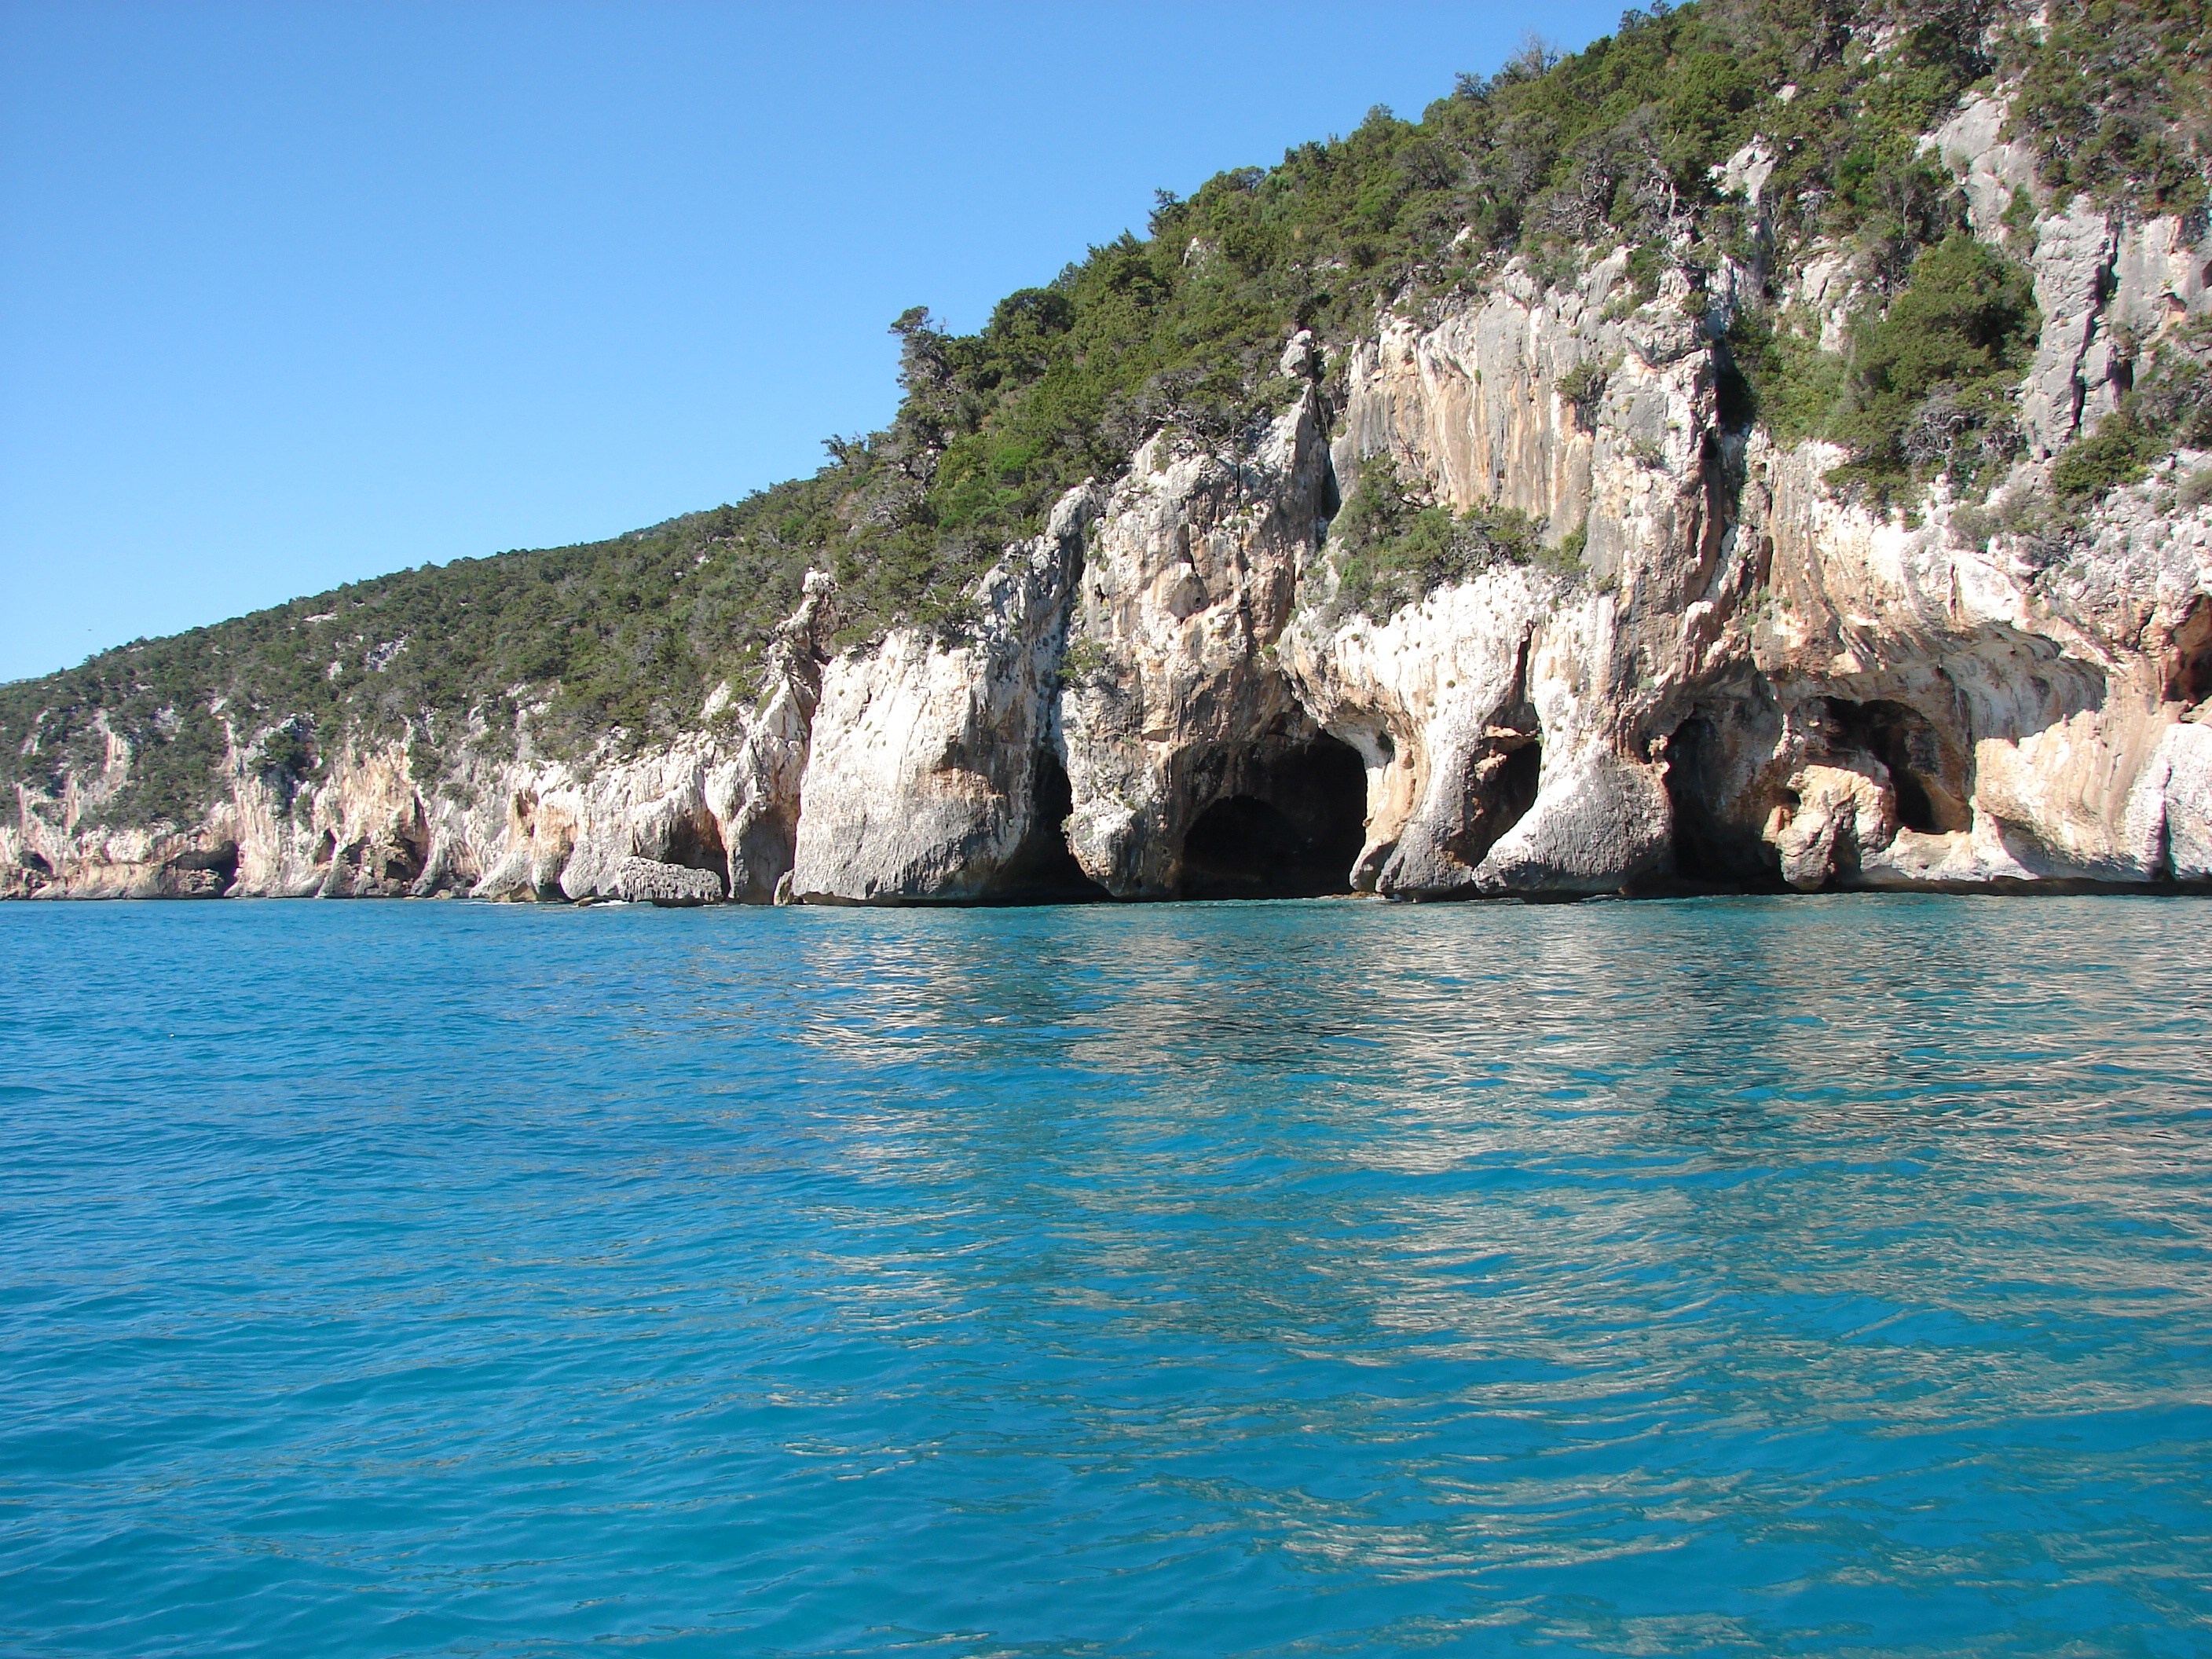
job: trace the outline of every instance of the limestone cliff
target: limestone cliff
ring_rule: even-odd
[[[1283,340],[1273,411],[1232,431],[1162,420],[1115,471],[1073,489],[975,583],[964,620],[836,644],[837,584],[815,572],[748,706],[720,690],[682,737],[641,753],[536,757],[529,714],[435,751],[413,736],[348,746],[310,788],[269,766],[267,730],[231,730],[221,799],[198,820],[101,828],[97,808],[131,776],[132,744],[119,733],[54,789],[23,788],[0,835],[0,882],[21,896],[398,896],[878,903],[1238,896],[1367,891],[1413,899],[1728,889],[2163,887],[2212,883],[2212,455],[2176,447],[2064,518],[2008,507],[2049,499],[2055,469],[2121,410],[2138,362],[2212,311],[2212,247],[2202,216],[2122,211],[2041,189],[1997,95],[1974,91],[1923,142],[1962,189],[1975,234],[2015,248],[2030,272],[2042,327],[2016,392],[2019,446],[1971,498],[1939,477],[1887,501],[1836,489],[1837,444],[1777,439],[1748,408],[1730,343],[1747,294],[1776,291],[1831,349],[1881,296],[1847,248],[1813,245],[1778,270],[1760,196],[1773,158],[1747,145],[1724,174],[1753,230],[1735,254],[1680,260],[1640,289],[1630,248],[1593,243],[1571,263],[1508,258],[1474,289],[1382,305],[1356,338]],[[1540,549],[1464,570],[1399,605],[1362,608],[1345,586],[1344,505],[1379,466],[1442,508],[1523,514]]]
[[[408,742],[341,752],[321,784],[302,791],[259,762],[264,732],[232,732],[224,797],[202,823],[113,831],[88,827],[85,815],[129,776],[129,747],[113,741],[106,769],[53,799],[21,792],[15,822],[0,827],[0,848],[19,896],[37,897],[381,896],[464,895],[495,899],[640,898],[695,903],[708,895],[693,876],[708,875],[714,898],[767,902],[793,864],[799,799],[833,601],[827,577],[811,579],[771,659],[767,692],[732,723],[710,721],[724,709],[708,707],[698,733],[670,748],[629,759],[577,763],[532,758],[526,714],[512,750],[465,748],[453,771],[422,778]]]
[[[2175,479],[2212,458],[2185,452],[2103,502],[2055,557],[2029,533],[1970,534],[1939,495],[1921,521],[1833,500],[1821,477],[1842,454],[1818,443],[1784,449],[1722,416],[1725,287],[1705,315],[1686,314],[1680,291],[1623,312],[1621,257],[1594,260],[1573,289],[1544,288],[1515,268],[1484,298],[1426,325],[1395,319],[1353,354],[1334,430],[1311,392],[1231,455],[1156,436],[1108,495],[1072,602],[1036,613],[1030,658],[1081,664],[1003,726],[996,751],[1024,760],[1046,732],[1071,784],[1065,833],[1084,873],[1116,897],[1358,890],[1416,897],[1744,885],[1942,887],[2202,882],[2212,877],[2212,507],[2175,502]],[[1455,506],[1503,501],[1585,538],[1581,573],[1505,563],[1376,622],[1334,604],[1329,514],[1364,464],[1389,456]],[[2038,353],[2033,379],[2081,392],[2039,407],[2047,444],[2008,483],[2025,491],[2109,390],[2090,348],[2117,326],[2155,327],[2205,311],[2204,259],[2165,218],[2080,237],[2071,213],[2038,228],[2038,287],[2096,307]],[[902,719],[906,747],[894,765],[854,769],[866,702],[823,710],[816,746],[841,757],[832,787],[885,829],[838,817],[845,857],[886,861],[970,764],[915,768],[914,754],[975,744],[967,701],[954,714]],[[1579,363],[1613,363],[1601,396],[1579,410],[1556,388]],[[903,642],[842,670],[860,680],[908,675]],[[972,821],[1009,846],[1036,826],[1006,823],[1004,789]],[[873,898],[883,886],[817,879],[809,891]],[[980,892],[974,870],[923,896]]]

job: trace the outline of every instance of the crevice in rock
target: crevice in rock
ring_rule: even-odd
[[[1706,428],[1698,441],[1696,472],[1683,486],[1686,510],[1683,546],[1691,561],[1682,577],[1681,593],[1686,596],[1706,592],[1722,571],[1722,559],[1737,523],[1740,509],[1744,447],[1741,439],[1725,439],[1719,428]]]
[[[1889,773],[1901,827],[1929,835],[1964,830],[1972,827],[1972,785],[1966,761],[1926,716],[1905,703],[1879,700],[1860,704],[1830,697],[1826,702],[1840,744],[1878,758]]]
[[[1661,747],[1673,830],[1672,873],[1675,881],[1687,887],[1780,890],[1778,854],[1752,827],[1731,820],[1723,807],[1727,792],[1725,743],[1713,719],[1700,713],[1681,722]],[[1800,803],[1792,791],[1779,791],[1782,804],[1794,811]]]
[[[1378,890],[1381,877],[1401,843],[1395,839],[1379,844],[1364,853],[1357,864],[1352,874],[1352,890],[1361,893],[1373,893]]]
[[[1070,848],[1064,825],[1073,810],[1073,787],[1060,754],[1049,747],[1039,748],[1034,762],[1029,828],[1017,850],[985,888],[981,902],[1006,905],[1099,902],[1111,897],[1105,888],[1086,877]]]
[[[1755,395],[1725,341],[1714,341],[1711,350],[1714,371],[1717,414],[1721,425],[1733,431],[1747,431],[1759,411]]]
[[[2167,701],[2192,706],[2212,696],[2212,608],[2201,596],[2196,599],[2172,634],[2172,654],[2169,661],[2165,695]]]
[[[1326,734],[1273,757],[1257,759],[1245,769],[1248,792],[1218,800],[1201,812],[1185,836],[1176,897],[1185,899],[1247,899],[1313,897],[1352,891],[1352,870],[1364,843],[1367,773],[1357,750]]]
[[[1528,691],[1533,637],[1523,635],[1517,650],[1512,691],[1490,733],[1490,752],[1478,757],[1468,769],[1466,802],[1460,830],[1444,842],[1445,850],[1469,872],[1479,866],[1492,848],[1518,823],[1534,806],[1540,787],[1543,756],[1540,721]]]
[[[358,872],[360,855],[367,846],[366,840],[356,840],[334,848],[331,856],[322,862],[327,866],[318,890],[320,897],[352,896],[352,880]]]
[[[1540,738],[1532,735],[1523,744],[1508,750],[1495,775],[1496,802],[1492,812],[1496,831],[1490,838],[1492,843],[1516,825],[1533,806],[1538,793],[1542,766],[1542,745]]]
[[[52,876],[54,871],[48,860],[37,852],[27,849],[21,854],[21,861],[23,866],[44,875]]]

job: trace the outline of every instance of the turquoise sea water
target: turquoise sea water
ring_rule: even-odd
[[[2145,1654],[2212,1652],[2212,910],[2185,900],[1866,897],[1419,908],[1351,902],[971,912],[573,910],[390,902],[0,907],[0,1647],[8,1655],[525,1655]]]

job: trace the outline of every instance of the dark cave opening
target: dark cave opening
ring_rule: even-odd
[[[421,835],[396,830],[377,850],[376,871],[379,879],[388,885],[409,885],[419,878],[427,865],[427,848]]]
[[[1692,887],[1780,889],[1777,854],[1753,830],[1728,822],[1714,805],[1725,792],[1720,772],[1725,757],[1719,729],[1710,717],[1700,714],[1681,722],[1664,744],[1665,786],[1671,809],[1673,873],[1676,879]]]
[[[1312,897],[1352,891],[1352,870],[1365,840],[1366,771],[1358,751],[1340,740],[1323,734],[1309,744],[1253,765],[1247,777],[1252,791],[1216,801],[1200,814],[1186,836],[1177,897],[1186,899],[1252,899]]]
[[[1036,756],[1032,777],[1030,823],[1023,841],[981,896],[982,902],[1011,905],[1098,902],[1111,897],[1106,889],[1086,876],[1070,848],[1064,826],[1073,809],[1073,787],[1060,754],[1049,748],[1040,748]]]
[[[1715,342],[1712,348],[1717,414],[1722,427],[1735,431],[1746,430],[1752,425],[1759,411],[1759,402],[1753,389],[1723,340]]]
[[[1478,864],[1492,846],[1509,832],[1532,810],[1539,793],[1542,765],[1542,744],[1533,736],[1527,742],[1510,750],[1491,781],[1489,803],[1483,819],[1484,844],[1469,862]]]
[[[1964,830],[1971,827],[1970,789],[1933,723],[1914,708],[1899,702],[1879,700],[1859,704],[1830,697],[1827,708],[1847,744],[1877,757],[1890,775],[1900,824],[1908,830],[1932,834]]]
[[[665,861],[682,867],[711,872],[718,876],[726,896],[729,885],[727,854],[716,818],[703,810],[694,815],[678,818],[671,829]]]
[[[1920,833],[1940,833],[1939,821],[1933,802],[1923,783],[1908,769],[1892,764],[1886,756],[1883,762],[1890,773],[1895,795],[1899,823],[1905,828]]]
[[[235,880],[240,860],[240,849],[235,842],[225,842],[211,848],[183,854],[170,860],[170,868],[179,871],[208,871],[218,874],[226,886]]]
[[[21,854],[21,861],[23,866],[44,875],[52,876],[53,872],[51,863],[39,853],[27,849]]]

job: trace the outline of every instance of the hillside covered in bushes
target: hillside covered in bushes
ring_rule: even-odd
[[[1539,281],[1570,282],[1594,257],[1626,248],[1632,304],[1649,303],[1674,272],[1702,312],[1723,268],[1773,274],[1766,290],[1735,293],[1723,343],[1724,397],[1782,441],[1826,438],[1850,457],[1829,478],[1837,491],[1903,505],[1939,475],[1954,493],[1984,493],[2019,447],[2011,405],[2042,322],[2016,248],[1967,235],[1965,198],[1921,138],[1972,88],[2010,89],[2014,125],[2047,189],[2134,212],[2204,216],[2212,115],[2208,8],[2195,0],[2106,0],[2050,6],[2045,27],[1990,0],[1705,0],[1626,13],[1616,33],[1568,57],[1533,41],[1497,75],[1466,76],[1413,121],[1377,106],[1355,131],[1216,175],[1186,199],[1162,191],[1144,236],[1126,233],[1000,303],[977,334],[951,334],[919,306],[900,316],[902,400],[883,431],[831,440],[816,474],[610,541],[405,570],[165,640],[136,641],[61,673],[0,688],[0,747],[15,783],[52,794],[119,736],[134,753],[129,786],[93,809],[116,823],[186,818],[205,801],[234,732],[268,775],[305,783],[344,740],[406,735],[425,775],[459,744],[514,744],[520,709],[541,753],[631,752],[697,723],[715,687],[749,698],[810,568],[836,577],[838,645],[860,644],[902,624],[959,636],[975,577],[1085,477],[1110,478],[1162,427],[1226,453],[1303,388],[1282,372],[1284,340],[1309,329],[1322,414],[1340,397],[1346,353],[1387,312],[1425,319],[1480,293],[1515,258]],[[1576,567],[1577,544],[1541,545],[1532,525],[1503,511],[1452,514],[1376,469],[1342,515],[1348,599],[1378,613],[1492,559]],[[2211,339],[2195,327],[2148,350],[2124,407],[2060,460],[2045,512],[2063,517],[2184,441],[2212,445]],[[1850,249],[1869,299],[1838,349],[1780,305],[1793,252],[1817,242]],[[1726,164],[1757,135],[1773,158],[1760,214],[1725,184]]]

